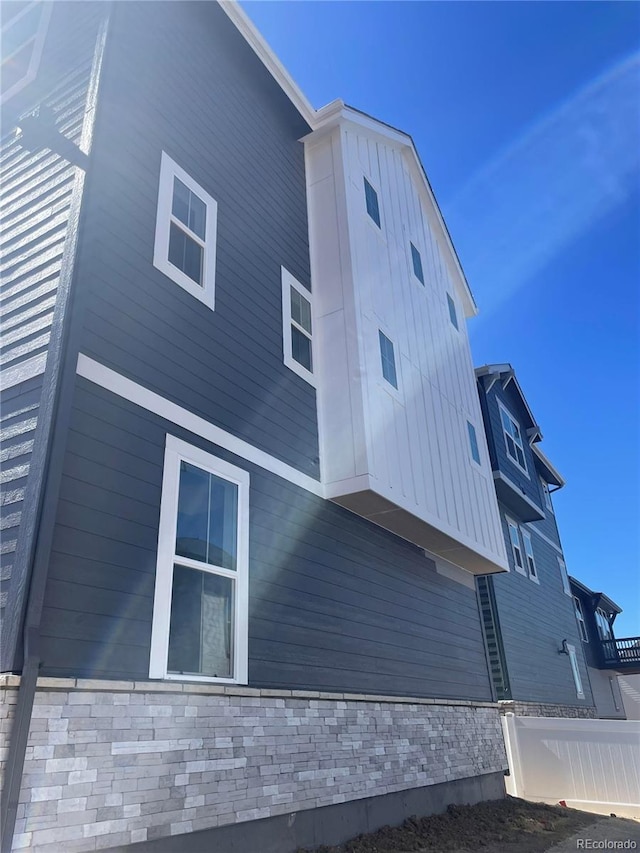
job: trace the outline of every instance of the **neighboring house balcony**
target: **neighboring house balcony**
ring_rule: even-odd
[[[601,664],[602,668],[615,670],[625,674],[640,674],[640,637],[633,637],[629,638],[600,640]]]

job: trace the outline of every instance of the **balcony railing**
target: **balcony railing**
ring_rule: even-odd
[[[604,666],[608,668],[619,669],[628,672],[632,670],[640,671],[640,637],[627,638],[608,640],[602,640],[601,644]]]

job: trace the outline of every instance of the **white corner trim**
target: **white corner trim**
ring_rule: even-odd
[[[35,377],[44,373],[46,365],[47,353],[45,352],[34,356],[9,368],[3,369],[0,378],[0,388],[4,390],[27,381]]]
[[[80,353],[78,357],[77,374],[101,387],[182,428],[296,485],[320,497],[324,497],[323,486],[319,481],[228,432],[143,386],[127,378],[85,355]]]

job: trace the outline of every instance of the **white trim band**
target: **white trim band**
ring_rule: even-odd
[[[324,497],[324,491],[321,483],[295,468],[216,426],[212,423],[114,371],[80,352],[78,357],[77,374],[101,387],[182,428],[294,484],[320,497]]]

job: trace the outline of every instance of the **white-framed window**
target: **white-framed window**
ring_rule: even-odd
[[[524,546],[527,570],[530,578],[539,584],[539,578],[535,561],[531,536],[529,532],[521,528],[521,532]]]
[[[503,404],[499,402],[499,408],[505,441],[506,448],[508,457],[528,476],[525,453],[520,427],[518,423],[508,411]]]
[[[480,454],[475,426],[469,421],[467,421],[467,426],[468,434],[471,456],[474,462],[479,465],[481,464]]]
[[[548,485],[543,478],[540,478],[540,482],[545,506],[550,512],[554,512]]]
[[[193,296],[214,310],[217,218],[217,202],[163,151],[162,151],[157,211],[153,265]]]
[[[506,518],[507,522],[514,563],[516,571],[522,574],[526,574],[522,548],[521,546],[518,526],[512,519]]]
[[[583,642],[588,643],[589,641],[581,602],[578,597],[574,596],[573,598],[576,618],[579,628],[580,635]]]
[[[398,384],[394,348],[394,343],[379,329],[379,340],[381,363],[382,373],[383,377],[393,388],[398,389]]]
[[[2,57],[0,73],[0,104],[4,103],[34,80],[37,74],[52,8],[52,3],[36,2],[4,3],[2,25],[0,33],[0,57]]]
[[[569,656],[573,677],[576,690],[577,698],[581,699],[585,698],[581,677],[580,675],[575,647],[567,643],[566,648]]]
[[[453,326],[459,331],[459,325],[457,316],[457,312],[454,300],[448,292],[447,295],[447,301],[450,320]]]
[[[596,627],[601,640],[613,640],[613,634],[609,620],[605,612],[601,608],[597,608],[595,612]]]
[[[160,518],[149,677],[154,678],[245,684],[247,680],[248,618],[248,568],[249,474],[245,471],[167,434],[165,453]]]
[[[415,276],[423,286],[425,283],[421,254],[413,242],[410,242],[410,246],[413,270]]]
[[[571,592],[569,579],[566,567],[565,561],[558,556],[558,563],[562,581],[563,589],[566,595],[571,596]]]
[[[316,382],[314,374],[313,345],[312,294],[282,266],[281,270],[282,286],[283,346],[283,358],[285,365],[315,387]]]
[[[363,176],[366,209],[369,216],[378,227],[381,228],[381,219],[377,192],[367,178]]]

